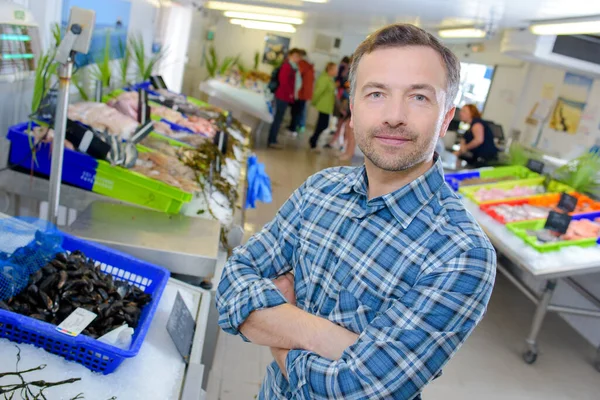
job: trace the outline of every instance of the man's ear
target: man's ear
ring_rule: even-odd
[[[454,105],[445,115],[444,120],[441,128],[439,133],[439,137],[442,138],[445,136],[450,123],[453,119],[455,115],[456,111],[456,107]]]

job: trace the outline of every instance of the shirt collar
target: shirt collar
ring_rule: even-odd
[[[425,206],[444,184],[444,175],[441,160],[436,154],[434,157],[434,165],[426,173],[407,185],[393,192],[380,197],[392,214],[405,230],[424,206]],[[368,194],[368,182],[365,165],[359,168],[347,175],[343,182],[344,186],[340,193],[345,194],[353,191],[366,197]]]

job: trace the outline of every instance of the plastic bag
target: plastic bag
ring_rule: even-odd
[[[0,301],[6,301],[20,292],[28,285],[30,275],[36,272],[54,258],[57,253],[62,252],[62,236],[56,228],[45,221],[32,218],[8,218],[0,220]]]
[[[257,200],[265,203],[270,203],[272,200],[272,191],[270,178],[266,173],[264,164],[258,162],[257,156],[252,155],[248,160],[248,169],[247,182],[248,184],[245,208],[255,208]]]

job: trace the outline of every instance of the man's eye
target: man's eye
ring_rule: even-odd
[[[369,97],[375,99],[377,99],[382,97],[382,93],[380,92],[374,92],[370,94],[369,93]]]
[[[422,102],[427,101],[427,97],[423,95],[418,94],[414,96],[414,99],[420,102]]]

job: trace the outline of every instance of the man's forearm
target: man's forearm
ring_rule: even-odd
[[[325,358],[336,360],[340,358],[344,350],[357,340],[358,335],[327,320],[313,315],[288,304],[253,312],[240,328],[241,332],[253,343],[265,346],[286,349],[302,349],[314,352]]]

